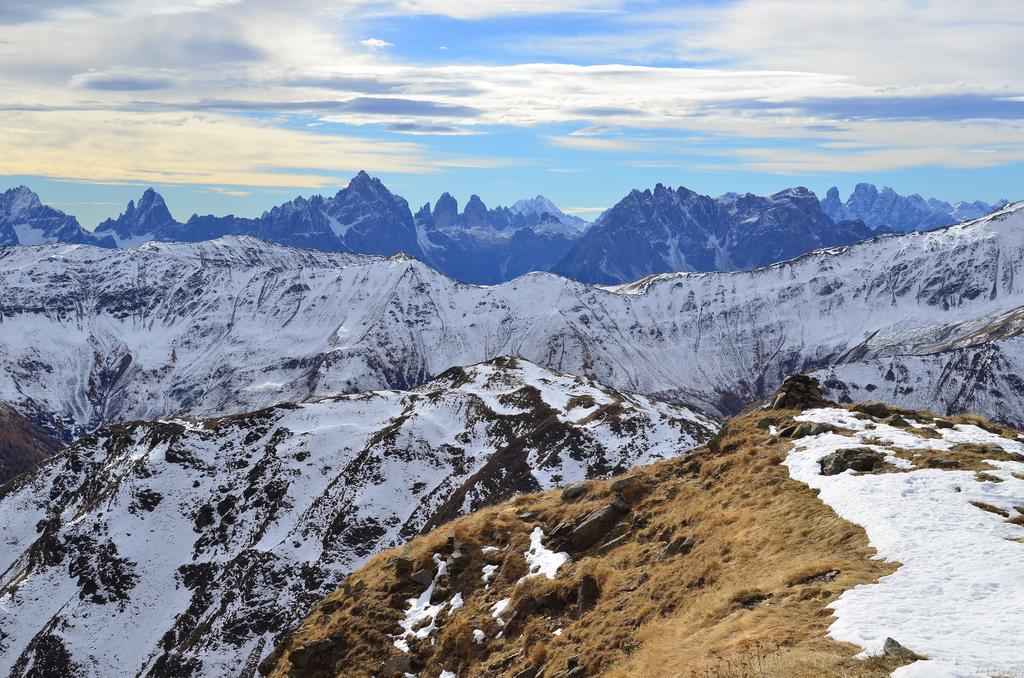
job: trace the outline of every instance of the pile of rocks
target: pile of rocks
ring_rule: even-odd
[[[818,380],[803,374],[794,374],[786,377],[783,381],[771,402],[771,409],[777,410],[782,409],[797,409],[801,410],[832,405],[834,404],[824,399],[821,393]]]

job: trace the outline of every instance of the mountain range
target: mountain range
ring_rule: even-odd
[[[622,472],[634,466],[676,456],[712,437],[717,421],[685,408],[614,390],[586,380],[506,357],[482,365],[452,369],[412,391],[377,391],[277,406],[250,413],[207,420],[168,420],[112,425],[83,438],[47,464],[0,489],[0,649],[0,673],[15,676],[251,676],[275,637],[296,622],[370,555],[404,542],[422,530],[517,494]]]
[[[872,184],[858,183],[844,204],[841,200],[838,188],[830,188],[821,204],[824,212],[834,220],[860,220],[873,229],[884,226],[898,232],[930,230],[983,216],[1003,207],[1008,202],[1004,199],[991,204],[980,201],[948,203],[934,198],[926,199],[917,194],[902,197],[889,187],[884,187],[880,190]]]
[[[766,197],[729,194],[715,200],[684,188],[672,189],[658,184],[653,191],[634,191],[608,211],[553,270],[558,274],[594,284],[614,284],[633,281],[652,274],[682,271],[726,271],[750,269],[792,258],[815,248],[850,244],[885,232],[872,230],[859,221],[834,221],[825,215],[814,192],[801,188],[790,189]]]
[[[150,243],[136,248],[107,250],[73,245],[0,249],[0,399],[65,441],[111,422],[172,416],[212,416],[368,389],[413,387],[453,366],[472,364],[503,355],[518,355],[550,368],[591,377],[613,387],[667,398],[718,415],[730,414],[766,395],[791,372],[826,369],[825,387],[845,394],[884,393],[896,402],[927,402],[940,411],[976,410],[1006,422],[1024,422],[1021,327],[1024,204],[1014,204],[986,218],[931,232],[882,236],[850,246],[821,249],[786,262],[749,271],[663,274],[613,288],[597,287],[540,272],[488,288],[462,284],[405,255],[383,257],[302,250],[236,236],[202,243]]]
[[[929,655],[928,668],[1012,670],[1023,587],[1019,572],[1021,434],[1003,427],[1024,422],[1024,202],[977,219],[929,231],[890,234],[829,218],[809,190],[710,199],[682,189],[638,190],[590,227],[553,215],[543,198],[494,211],[472,198],[462,211],[449,194],[402,222],[408,206],[374,179],[359,177],[334,197],[293,200],[252,228],[291,223],[302,248],[237,234],[186,242],[160,195],[150,191],[85,242],[0,247],[0,471],[15,476],[0,488],[0,672],[15,676],[428,675],[582,676],[625,662],[626,675],[651,675],[668,655],[682,667],[723,655],[753,627],[785,628],[787,653],[805,651],[821,675],[849,668],[849,645],[820,645],[831,614],[834,639],[885,653],[887,670],[922,660],[888,634]],[[600,285],[538,271],[493,285],[466,285],[404,252],[352,253],[406,237],[463,251],[525,232],[574,240],[559,262]],[[77,222],[17,190],[5,196],[10,234],[38,224],[76,237]],[[740,268],[662,273],[618,285],[603,282],[637,275],[647,268]],[[627,226],[660,237],[646,250],[629,241]],[[873,403],[841,409],[821,395],[841,402],[882,399],[928,413]],[[802,240],[818,247],[794,257]]]
[[[108,247],[132,247],[148,242],[199,242],[230,235],[246,235],[297,247],[388,256],[403,252],[462,282],[494,285],[533,271],[551,271],[587,282],[618,285],[651,274],[679,271],[745,270],[795,257],[817,247],[845,245],[893,230],[925,230],[989,212],[993,207],[980,203],[950,205],[913,196],[906,198],[862,183],[844,205],[833,189],[821,203],[811,191],[796,187],[767,196],[729,194],[716,198],[658,185],[652,190],[633,191],[591,225],[563,211],[541,195],[509,206],[490,209],[474,194],[460,212],[456,199],[447,193],[413,213],[405,200],[389,191],[381,182],[362,171],[333,196],[300,197],[253,218],[193,214],[185,223],[175,220],[162,197],[149,188],[117,218],[104,220],[92,234],[79,226],[75,219],[41,204],[37,196],[23,186],[0,195],[0,245],[82,243]]]
[[[77,219],[49,206],[42,204],[37,195],[25,186],[20,186],[0,193],[0,247],[20,245],[36,245],[58,243],[90,244],[102,247],[115,247],[115,241],[108,237],[97,236],[81,227]]]

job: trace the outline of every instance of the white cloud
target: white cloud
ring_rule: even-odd
[[[811,0],[746,0],[697,9],[649,10],[667,3],[623,3],[616,0],[571,0],[558,4],[528,0],[339,0],[280,3],[269,0],[194,0],[176,4],[174,14],[142,0],[98,0],[67,4],[53,19],[0,27],[5,59],[0,76],[0,166],[10,173],[46,172],[58,177],[175,176],[232,185],[309,185],[349,169],[431,171],[455,161],[493,166],[511,159],[444,159],[424,146],[435,137],[533,127],[549,143],[572,150],[644,155],[642,162],[678,167],[681,154],[712,165],[713,157],[770,171],[835,170],[840,167],[886,169],[922,165],[989,166],[1016,161],[1023,143],[1020,120],[868,120],[807,102],[862,102],[869,111],[872,100],[972,94],[1019,101],[1024,90],[1017,61],[1022,22],[1014,3],[985,0],[970,4],[948,0],[899,0],[822,3]],[[515,13],[538,15],[560,11],[615,12],[615,33],[518,41],[513,59],[542,48],[574,58],[673,59],[716,63],[714,68],[649,67],[611,63],[584,66],[567,63],[495,64],[495,52],[479,55],[491,65],[478,65],[461,48],[457,64],[422,66],[390,60],[389,41],[348,32],[369,30],[358,21],[368,14],[406,12],[472,19]],[[337,136],[339,125],[380,125],[394,133],[415,135],[424,145],[401,144],[398,137]],[[174,120],[195,130],[167,132],[182,148],[177,156],[154,130],[169,130]],[[287,170],[284,161],[315,168],[308,176]],[[212,127],[227,131],[228,148],[219,148]],[[115,120],[127,121],[125,136],[138,145],[123,145]],[[55,148],[42,131],[51,130],[70,150]],[[280,116],[272,125],[251,120],[253,113]],[[281,156],[266,162],[259,152],[277,145]],[[332,149],[333,159],[316,150],[322,142]],[[713,140],[697,145],[694,134]],[[40,147],[34,156],[27,139]]]
[[[419,173],[436,171],[439,166],[476,166],[476,159],[429,159],[422,145],[383,141],[286,129],[232,116],[199,114],[151,113],[110,113],[106,111],[56,111],[52,112],[5,112],[0,130],[0,174],[28,174],[98,182],[132,181],[167,184],[206,184],[244,186],[280,186],[312,188],[338,183],[338,178],[363,168],[370,171]]]
[[[560,0],[556,2],[549,0],[355,0],[352,4],[375,12],[426,15],[441,15],[461,19],[472,20],[504,16],[607,12],[617,11],[625,4],[623,0]]]
[[[626,152],[641,150],[644,146],[640,142],[629,140],[571,136],[546,136],[547,141],[556,146],[577,150]]]
[[[607,210],[609,207],[570,207],[568,208],[563,208],[562,211],[567,214],[599,214]]]
[[[673,9],[638,10],[623,15],[612,31],[542,36],[516,44],[517,53],[529,48],[532,54],[573,58],[647,60],[726,64],[740,69],[810,71],[847,76],[864,85],[898,88],[969,83],[972,87],[1016,85],[1020,90],[1020,37],[1024,24],[1020,3],[1009,0],[840,0],[829,2],[815,0],[737,0],[715,4],[680,3]]]
[[[360,44],[369,51],[373,52],[395,46],[393,43],[377,38],[369,38],[360,41]]]

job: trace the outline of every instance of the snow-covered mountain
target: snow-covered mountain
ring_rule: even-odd
[[[710,438],[718,423],[689,409],[606,388],[588,380],[547,370],[521,360],[506,358],[467,368],[455,368],[413,391],[368,392],[203,421],[162,421],[115,425],[88,436],[0,493],[0,673],[7,675],[121,676],[252,675],[257,661],[269,652],[271,639],[296,621],[371,554],[404,542],[424,528],[525,491],[538,491],[588,477],[601,477],[681,453]]]
[[[733,412],[772,391],[787,373],[888,359],[951,355],[983,349],[1000,360],[958,361],[950,372],[927,371],[927,388],[949,394],[937,402],[972,403],[991,417],[1010,422],[1024,422],[1024,389],[1006,389],[1024,369],[1015,318],[1024,301],[1024,204],[1016,204],[985,218],[934,232],[884,236],[848,247],[819,250],[787,262],[740,273],[665,274],[615,288],[594,287],[548,274],[532,274],[492,287],[463,285],[406,256],[387,258],[294,249],[242,237],[192,244],[153,243],[124,251],[65,246],[0,249],[0,399],[67,438],[110,422],[181,415],[210,416],[340,393],[420,384],[454,365],[471,364],[502,355],[516,355],[565,372],[590,376],[614,387],[676,399],[718,414]],[[894,402],[911,401],[908,393],[893,393]]]
[[[652,274],[681,271],[716,271],[749,269],[795,257],[817,247],[851,244],[879,233],[859,222],[835,222],[823,213],[815,193],[803,188],[790,189],[768,196],[728,194],[717,199],[701,195],[682,187],[674,190],[659,184],[652,190],[635,190],[603,215],[553,270],[557,273],[583,281],[600,284],[626,283]]]
[[[834,187],[830,188],[821,203],[823,211],[834,220],[859,220],[873,228],[884,226],[899,232],[919,230],[929,230],[980,217],[1006,205],[1007,201],[1003,200],[990,205],[982,201],[950,203],[933,198],[926,199],[917,194],[902,196],[889,187],[884,187],[880,190],[872,184],[858,183],[846,202],[842,202],[838,189]]]
[[[38,196],[24,185],[0,193],[0,247],[19,245],[36,245],[56,243],[67,243],[90,244],[102,247],[115,247],[115,241],[108,237],[99,237],[83,229],[74,217],[41,203]]]

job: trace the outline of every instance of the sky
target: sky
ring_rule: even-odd
[[[196,213],[254,216],[297,195],[333,194],[359,170],[367,170],[416,207],[448,191],[463,203],[475,192],[491,207],[541,193],[583,218],[592,218],[634,188],[683,185],[710,196],[732,191],[765,194],[800,184],[821,194],[835,184],[845,197],[860,180],[950,201],[1024,199],[1024,13],[1014,0],[707,0],[692,2],[651,0],[274,0],[2,0],[0,18],[0,190],[23,183],[88,227],[120,212],[149,185],[161,192],[178,220]]]

